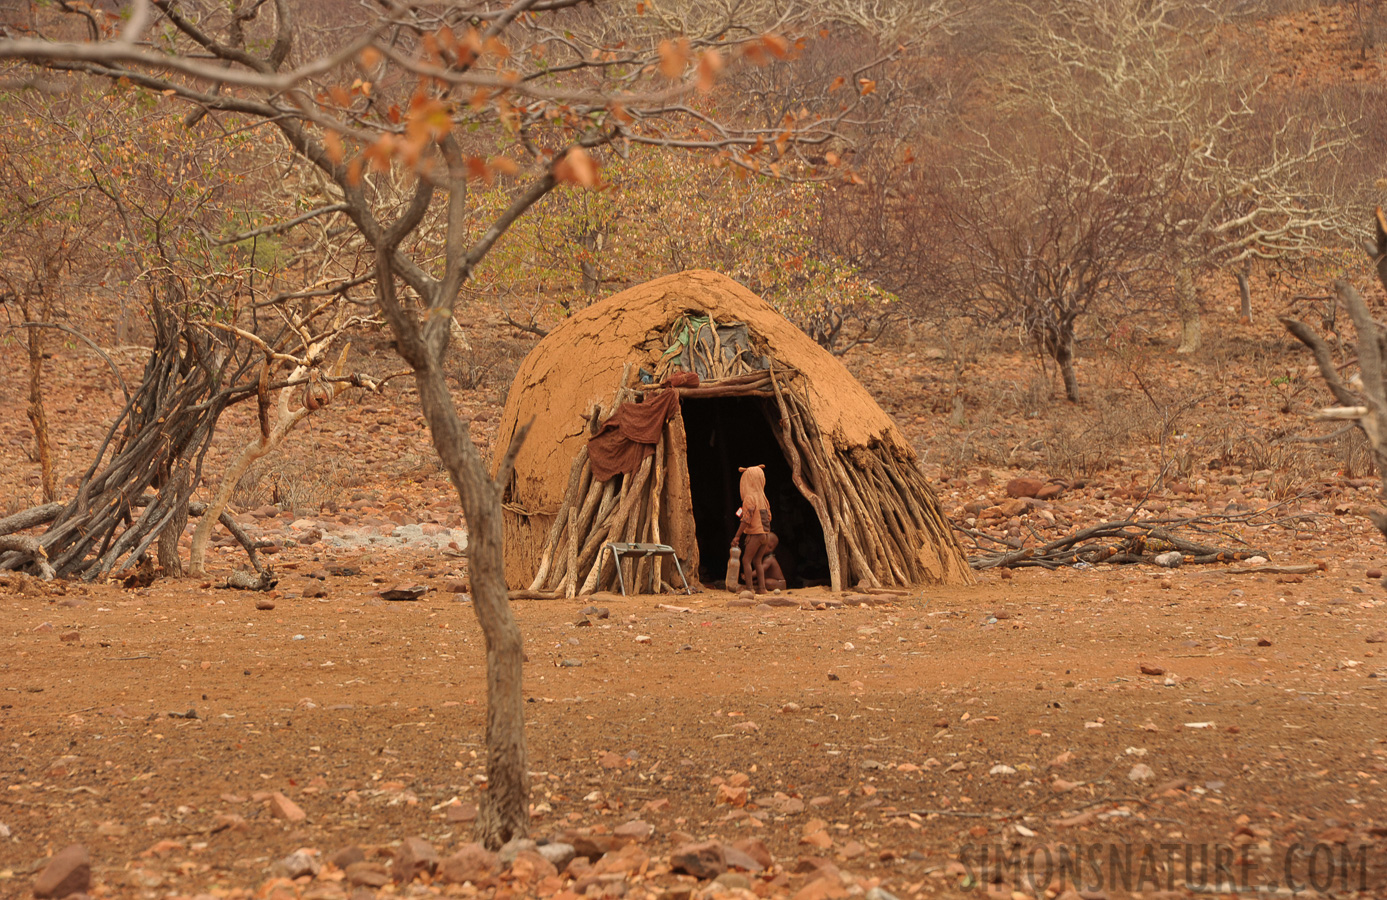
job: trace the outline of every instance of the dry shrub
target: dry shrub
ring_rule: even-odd
[[[231,498],[231,504],[240,509],[252,509],[271,504],[285,510],[302,509],[320,510],[325,508],[332,509],[348,485],[350,465],[337,455],[290,456],[275,454],[255,462],[239,480]]]
[[[518,341],[502,339],[478,340],[472,350],[458,351],[457,377],[459,386],[465,390],[478,390],[488,387],[500,388],[502,394],[502,403],[521,362],[532,346]]]

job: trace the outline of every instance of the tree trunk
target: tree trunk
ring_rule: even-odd
[[[1202,328],[1201,313],[1198,296],[1194,286],[1193,273],[1183,268],[1176,274],[1176,304],[1181,323],[1181,340],[1176,352],[1180,354],[1190,354],[1198,351],[1202,343]]]
[[[1060,371],[1064,384],[1066,397],[1070,402],[1078,403],[1080,399],[1076,372],[1074,366],[1074,343],[1073,324],[1063,323],[1056,327],[1047,327],[1046,342],[1051,355]]]
[[[188,522],[188,501],[190,493],[190,475],[186,462],[179,461],[170,480],[161,490],[176,493],[175,507],[172,517],[160,533],[157,545],[157,558],[165,577],[182,577],[183,571],[179,549],[179,541]]]
[[[27,331],[29,358],[29,406],[27,414],[35,433],[36,448],[41,468],[41,482],[44,502],[52,502],[57,498],[56,477],[53,465],[51,442],[43,401],[42,382],[43,355],[41,329],[31,326]],[[27,302],[20,309],[26,321],[32,321],[31,311]]]
[[[1240,319],[1247,323],[1251,323],[1252,315],[1250,294],[1249,269],[1245,268],[1236,275],[1240,298]]]
[[[421,368],[416,368],[415,376],[421,407],[436,449],[459,495],[468,527],[468,557],[474,609],[485,638],[487,682],[487,788],[481,797],[475,829],[478,840],[493,850],[510,840],[528,834],[528,762],[524,726],[523,671],[523,641],[510,607],[504,571],[501,487],[492,480],[458,413],[436,360]]]

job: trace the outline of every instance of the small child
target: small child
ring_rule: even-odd
[[[755,576],[759,581],[761,594],[767,592],[765,559],[771,514],[765,494],[765,482],[764,465],[741,468],[740,490],[742,503],[739,526],[731,545],[736,548],[743,534],[747,536],[746,548],[742,555],[743,579],[749,589],[756,590]]]

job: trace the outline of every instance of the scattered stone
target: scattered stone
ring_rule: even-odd
[[[1180,566],[1183,560],[1183,554],[1178,551],[1169,551],[1155,556],[1154,561],[1157,565],[1168,568],[1175,568]]]
[[[770,867],[774,861],[773,857],[766,844],[758,838],[745,838],[734,842],[733,847],[749,857],[764,869]]]
[[[327,597],[328,593],[325,587],[319,583],[313,582],[306,585],[302,591],[302,597],[310,599]]]
[[[75,642],[80,641],[81,637],[80,632],[76,631],[72,631],[61,634],[59,640],[62,642]]]
[[[557,868],[538,852],[537,848],[519,850],[510,866],[510,876],[518,884],[525,884],[536,883],[548,878],[558,876]]]
[[[397,584],[381,592],[381,598],[388,601],[417,601],[429,590],[429,586],[417,584]]]
[[[275,609],[276,605],[273,600],[266,598],[260,598],[255,601],[255,609],[260,610],[267,611]]]
[[[391,880],[384,865],[375,861],[359,861],[349,865],[343,872],[349,885],[362,887],[379,888],[384,886]]]
[[[743,871],[755,873],[762,871],[767,867],[749,854],[734,845],[723,844],[722,849],[725,865],[730,869],[739,869]]]
[[[607,852],[591,867],[591,874],[597,876],[619,873],[627,875],[633,875],[648,867],[650,857],[639,845],[632,843]]]
[[[745,876],[735,872],[724,872],[716,877],[714,881],[728,889],[745,890],[750,890],[750,882]]]
[[[753,592],[749,590],[744,590],[739,593],[738,598],[742,600],[752,600],[756,598]]]
[[[33,893],[36,898],[63,898],[73,894],[86,891],[91,885],[91,861],[87,849],[82,844],[73,844],[56,854],[44,867],[34,882]]]
[[[461,846],[454,854],[443,860],[438,869],[439,879],[444,883],[452,883],[461,884],[467,882],[476,884],[496,874],[499,870],[499,861],[497,856],[479,843],[469,843]]]
[[[522,851],[537,851],[537,842],[531,839],[523,838],[514,838],[502,846],[498,853],[498,861],[503,868],[512,865]]]
[[[405,838],[395,856],[393,866],[393,876],[395,881],[402,884],[410,883],[424,874],[433,875],[438,868],[439,858],[436,850],[429,842],[420,837]]]
[[[362,574],[360,569],[352,566],[334,564],[326,566],[327,573],[333,576],[340,577],[350,577]]]
[[[583,663],[582,659],[569,658],[561,661],[560,666],[563,667],[581,667]]]
[[[994,775],[1008,775],[1015,774],[1017,770],[1013,767],[1003,764],[996,764],[989,770],[989,774]]]
[[[671,854],[669,862],[672,872],[687,874],[703,880],[712,879],[726,871],[726,863],[721,843],[710,842],[690,843],[680,846]]]
[[[576,856],[576,848],[570,843],[556,841],[537,845],[537,852],[558,870],[563,871]]]
[[[1128,780],[1138,783],[1148,781],[1155,777],[1155,772],[1151,767],[1143,763],[1138,763],[1132,767],[1127,776]]]
[[[331,864],[340,870],[345,870],[351,865],[365,860],[365,853],[358,845],[351,845],[336,852],[330,859]]]
[[[478,813],[477,805],[459,802],[450,804],[445,809],[445,817],[448,822],[453,824],[468,823],[476,820]]]
[[[614,752],[608,751],[599,758],[599,765],[605,769],[620,769],[624,767],[626,763],[625,758]]]
[[[650,837],[654,831],[653,826],[640,819],[635,819],[614,828],[612,832],[615,836],[633,838],[638,841],[642,841]]]
[[[322,866],[316,854],[305,850],[299,849],[280,860],[272,868],[272,874],[292,880],[304,876],[316,876]]]
[[[1260,638],[1257,642],[1257,646],[1262,647],[1267,647],[1272,646],[1272,642],[1268,639],[1264,638]]]
[[[293,823],[304,822],[307,817],[306,813],[294,802],[281,793],[275,791],[269,799],[269,809],[272,817],[286,820]]]
[[[1139,668],[1141,673],[1142,674],[1150,676],[1161,676],[1165,674],[1165,670],[1161,667],[1147,664],[1140,664]]]
[[[1050,501],[1059,498],[1064,492],[1066,488],[1063,484],[1057,483],[1048,483],[1041,488],[1035,495],[1035,499],[1045,501]]]
[[[1380,643],[1387,643],[1387,631],[1377,631],[1367,636],[1365,640],[1366,642],[1371,644]]]
[[[1006,495],[1012,498],[1034,498],[1046,486],[1040,479],[1027,477],[1020,477],[1009,480],[1005,486]]]
[[[608,608],[591,605],[582,610],[583,616],[595,619],[608,619],[610,615]]]

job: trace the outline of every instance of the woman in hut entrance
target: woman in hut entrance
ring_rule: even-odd
[[[741,556],[743,580],[748,589],[755,591],[758,581],[761,593],[766,593],[769,587],[780,588],[784,586],[784,578],[779,566],[772,555],[778,540],[770,531],[771,512],[765,493],[764,465],[741,468],[740,490],[742,505],[739,511],[740,523],[731,543],[731,547],[737,547],[743,535],[747,537],[746,547]],[[771,569],[772,580],[767,579],[767,568]]]

